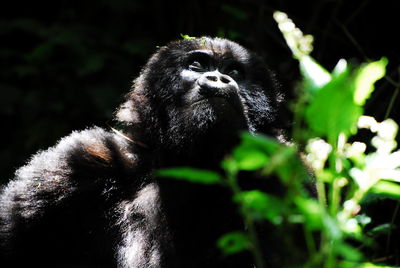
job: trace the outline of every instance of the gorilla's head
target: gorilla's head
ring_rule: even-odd
[[[272,74],[257,56],[236,43],[225,39],[204,37],[196,39],[172,42],[166,46],[160,48],[150,59],[143,69],[139,77],[135,80],[131,91],[127,96],[127,101],[118,109],[117,120],[131,126],[130,134],[151,146],[165,147],[178,152],[183,151],[190,151],[195,153],[196,149],[205,145],[217,146],[235,138],[239,130],[259,131],[268,134],[272,133],[276,117],[277,107],[280,97]]]

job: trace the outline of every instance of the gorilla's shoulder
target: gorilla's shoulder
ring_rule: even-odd
[[[43,151],[39,152],[32,157],[28,163],[16,172],[17,177],[21,178],[28,177],[33,177],[43,179],[50,177],[62,177],[71,178],[94,177],[116,175],[115,173],[122,174],[124,170],[128,171],[137,166],[138,162],[138,156],[134,151],[134,146],[130,141],[114,132],[98,127],[92,127],[79,131],[75,131],[59,140],[55,146]]]

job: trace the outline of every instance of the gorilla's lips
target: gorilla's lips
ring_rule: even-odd
[[[196,96],[192,97],[191,103],[191,107],[192,105],[196,105],[202,103],[207,103],[211,105],[226,104],[233,106],[242,106],[239,96],[235,90],[227,91],[229,90],[222,90],[218,89],[210,90],[205,94],[205,93],[200,94],[198,93],[201,89],[201,87],[197,87],[195,91],[197,92]]]
[[[192,105],[195,105],[200,103],[204,103],[209,102],[207,103],[219,102],[228,103],[230,102],[229,98],[220,96],[213,96],[211,97],[204,97],[200,98],[192,103]]]
[[[193,101],[190,106],[192,107],[196,107],[197,113],[203,109],[208,111],[214,111],[215,114],[223,115],[228,117],[232,115],[232,112],[236,113],[243,114],[244,110],[243,105],[240,98],[237,94],[227,94],[223,95],[219,95],[207,96],[208,97],[203,96]]]

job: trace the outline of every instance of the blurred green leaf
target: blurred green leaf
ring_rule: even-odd
[[[305,198],[299,197],[295,199],[295,203],[297,206],[302,215],[304,215],[306,223],[304,226],[310,230],[321,230],[323,221],[322,220],[323,210],[322,212],[321,207],[319,204],[316,200]]]
[[[31,61],[39,61],[43,60],[49,56],[54,48],[54,42],[50,41],[41,44],[34,48],[31,52],[26,55],[25,54],[25,59],[30,62]]]
[[[224,159],[223,160],[221,163],[221,167],[226,171],[231,174],[236,174],[239,170],[237,163],[233,158],[229,157],[228,157]]]
[[[235,148],[232,155],[237,164],[237,167],[241,170],[254,170],[259,169],[266,165],[268,161],[268,156],[263,152],[251,146],[241,145],[240,146]]]
[[[269,161],[269,155],[272,155],[280,149],[286,147],[282,144],[281,144],[275,139],[261,135],[253,135],[249,133],[242,133],[241,138],[241,144],[234,149],[232,155],[233,159],[236,163],[237,167],[242,170],[254,170],[259,169],[267,165]]]
[[[252,146],[260,149],[264,151],[270,155],[277,151],[280,147],[285,146],[275,139],[261,134],[254,135],[247,132],[245,132],[241,134],[242,144],[246,145],[247,146]]]
[[[369,235],[374,235],[385,234],[389,233],[389,231],[395,226],[389,223],[383,223],[385,224],[381,224],[377,226],[376,226],[370,230],[368,232]]]
[[[390,266],[382,265],[378,265],[371,263],[362,263],[364,264],[360,264],[356,267],[359,268],[397,268],[400,266]]]
[[[335,77],[318,91],[310,105],[306,109],[306,113],[305,117],[307,122],[311,129],[315,131],[317,135],[325,136],[328,137],[329,142],[333,142],[340,133],[348,134],[356,132],[356,124],[359,117],[362,113],[362,108],[354,103],[353,98],[354,86],[348,70]]]
[[[357,75],[355,79],[355,87],[354,100],[356,104],[360,105],[364,105],[366,100],[369,98],[374,88],[373,86],[375,82],[381,78],[385,75],[385,69],[388,62],[389,61],[385,58],[380,59],[382,60],[369,63],[361,67],[358,71]]]
[[[399,199],[400,199],[400,185],[396,183],[394,183],[387,181],[382,180],[377,183],[371,188],[371,192],[378,194],[384,195],[392,198]]]
[[[252,190],[250,191],[244,191],[234,196],[234,200],[239,203],[256,219],[266,219],[275,224],[280,224],[282,221],[283,215],[286,210],[284,204],[280,199],[273,196],[267,194],[258,190]]]
[[[326,84],[331,80],[331,76],[327,70],[325,69],[319,64],[311,57],[307,55],[300,58],[300,70],[303,76],[304,81],[305,83],[305,87],[309,92],[313,93],[324,86]]]
[[[305,118],[311,129],[315,131],[317,135],[326,136],[330,142],[334,142],[336,138],[341,132],[347,136],[356,132],[356,124],[363,111],[362,106],[369,97],[373,90],[373,84],[385,74],[386,58],[379,61],[370,63],[352,72],[344,61],[340,61],[334,71],[330,81],[326,83],[320,83],[322,86],[315,94],[314,98],[306,109],[306,114]],[[318,86],[318,79],[314,78],[315,83],[310,86],[312,87]],[[305,81],[313,80],[306,76]],[[318,70],[324,74],[323,70]]]
[[[328,214],[327,213],[323,213],[322,217],[323,223],[324,232],[331,240],[332,241],[339,241],[343,238],[343,234],[339,226],[338,227],[338,222]]]
[[[247,236],[242,232],[232,232],[227,234],[226,234],[220,238],[217,242],[218,247],[222,250],[224,254],[229,255],[237,253],[248,249],[249,242]]]
[[[338,242],[333,244],[333,249],[341,256],[345,259],[349,261],[358,261],[362,259],[363,257],[362,253],[353,247],[345,243],[341,242]]]
[[[158,176],[163,177],[173,178],[190,182],[204,184],[214,184],[222,182],[222,177],[218,173],[211,171],[185,167],[179,167],[177,168],[172,168],[159,170],[154,173]]]
[[[270,164],[266,167],[265,171],[268,173],[272,169],[278,174],[282,181],[288,184],[300,184],[305,179],[309,179],[308,173],[305,168],[303,163],[299,158],[295,147],[287,146],[288,147],[283,147],[276,153],[272,156],[270,160]]]

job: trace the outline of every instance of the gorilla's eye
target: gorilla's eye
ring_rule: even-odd
[[[189,69],[193,71],[203,71],[205,68],[204,63],[203,65],[200,61],[196,60],[193,60],[189,65]]]
[[[241,71],[240,71],[237,69],[233,69],[229,71],[228,74],[230,76],[234,76],[236,77],[241,75]]]
[[[242,78],[244,75],[243,69],[239,66],[235,64],[235,65],[230,66],[225,70],[225,74],[229,75],[230,76],[235,79]]]

